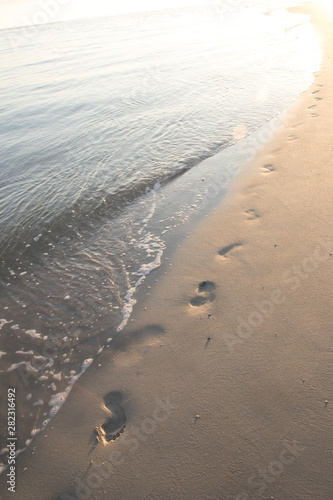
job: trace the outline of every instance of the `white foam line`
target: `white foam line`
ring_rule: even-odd
[[[117,328],[117,332],[121,332],[127,324],[133,310],[134,306],[137,302],[133,297],[133,296],[137,289],[143,282],[148,274],[152,271],[160,266],[163,253],[164,249],[164,245],[158,252],[154,260],[148,264],[143,264],[138,272],[143,275],[136,281],[135,285],[128,290],[125,296],[125,304],[122,309],[123,320]]]
[[[24,366],[26,371],[28,372],[37,374],[40,371],[32,366],[30,362],[28,362],[24,361],[19,363],[13,364],[7,369],[7,372],[10,372],[21,367],[22,366]]]
[[[143,225],[138,232],[138,234],[141,234],[143,230],[147,225],[149,221],[153,216],[156,210],[156,200],[152,205],[151,209],[149,213],[146,218],[142,221]],[[150,193],[153,197],[155,200],[156,196],[156,191],[158,191],[161,187],[161,186],[158,180],[154,186]]]
[[[36,332],[36,330],[26,330],[25,333],[30,336],[34,338],[41,338],[41,334]]]
[[[11,321],[13,320],[9,321],[8,321],[5,319],[0,319],[0,329],[2,329],[2,328],[5,324],[13,322]]]
[[[129,288],[124,298],[125,303],[122,309],[122,313],[123,319],[117,328],[117,332],[121,332],[127,324],[132,313],[134,307],[137,302],[133,297],[137,289],[143,282],[149,273],[160,266],[163,253],[165,246],[163,242],[160,242],[158,253],[153,261],[147,264],[142,265],[136,274],[141,275],[134,285]],[[142,234],[143,230],[146,228],[149,221],[155,213],[156,209],[156,200],[152,204],[150,212],[142,221],[143,225],[138,232],[138,234]],[[146,247],[147,256],[152,251],[147,244],[153,238],[148,234],[144,241],[145,245],[141,245],[141,249]],[[155,199],[156,197],[156,191],[162,188],[158,180],[150,192]],[[153,246],[153,251],[156,251],[156,241]]]
[[[69,376],[69,384],[63,392],[56,394],[52,396],[49,402],[51,409],[49,413],[49,418],[44,421],[41,428],[34,428],[31,432],[31,436],[33,437],[40,433],[48,424],[53,417],[59,410],[67,398],[74,384],[87,369],[94,360],[90,358],[83,361],[81,372],[78,374]],[[30,363],[26,362],[23,362],[11,365],[6,371],[9,372],[23,365],[25,366],[27,371],[38,373],[38,370],[32,367]],[[25,441],[26,447],[16,451],[16,458],[29,446],[33,439],[29,439]],[[0,463],[0,475],[6,470],[8,466]],[[41,400],[39,400],[32,405],[34,406],[41,406],[44,402]]]
[[[48,423],[59,410],[67,398],[74,384],[87,369],[91,364],[94,360],[92,358],[88,358],[83,362],[81,372],[76,375],[71,375],[68,377],[70,381],[65,391],[56,394],[52,396],[50,402],[49,400],[49,405],[51,409],[49,413],[50,418],[43,422],[43,428],[45,428]]]

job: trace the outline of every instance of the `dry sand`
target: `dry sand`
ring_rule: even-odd
[[[293,106],[282,128],[258,156],[235,186],[227,201],[205,219],[200,228],[181,247],[163,279],[152,288],[153,292],[135,312],[131,324],[116,341],[113,348],[105,351],[74,387],[65,404],[45,431],[39,435],[18,461],[17,498],[39,500],[74,499],[220,499],[333,500],[332,358],[333,354],[331,290],[333,261],[333,241],[331,212],[333,149],[333,29],[328,14],[313,6],[303,6],[302,11],[313,12],[313,22],[322,39],[323,61],[313,85]],[[106,432],[117,438],[113,441],[100,440],[96,447],[94,429],[106,423]],[[4,473],[1,478],[1,498],[12,498],[14,494],[5,493]],[[118,428],[127,423],[124,431],[117,437]]]

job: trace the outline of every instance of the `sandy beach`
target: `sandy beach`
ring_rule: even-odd
[[[37,436],[17,461],[15,494],[7,491],[6,472],[0,477],[0,497],[40,500],[80,499],[169,500],[236,500],[259,499],[290,500],[331,500],[333,496],[332,357],[333,349],[332,326],[333,238],[331,210],[333,186],[332,176],[333,156],[333,37],[332,14],[318,5],[306,4],[293,11],[310,14],[322,46],[322,64],[313,84],[286,113],[282,126],[235,183],[226,201],[209,215],[162,268],[164,276],[156,282],[153,273],[144,288],[131,322],[108,349],[102,352],[73,388],[66,402],[45,430]]]

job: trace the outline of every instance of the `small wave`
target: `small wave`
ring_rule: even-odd
[[[18,260],[22,262],[35,261],[63,238],[73,238],[92,229],[96,230],[98,226],[117,216],[128,206],[143,195],[153,191],[158,186],[163,186],[176,178],[225,147],[229,146],[229,141],[222,141],[218,145],[196,156],[191,156],[178,162],[178,164],[162,173],[158,170],[148,173],[127,185],[119,185],[116,191],[109,191],[105,186],[99,187],[94,185],[82,191],[72,205],[68,206],[65,202],[54,212],[44,210],[42,218],[37,216],[33,221],[31,214],[23,214],[20,221],[16,225],[3,228],[2,234],[0,238],[0,257],[2,261],[0,272],[3,278],[8,275],[8,271],[14,275]],[[26,271],[21,269],[21,273]]]

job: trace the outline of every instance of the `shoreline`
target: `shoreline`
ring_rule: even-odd
[[[267,17],[267,23],[273,22],[270,43],[276,41],[277,52],[285,54],[282,79],[269,77],[270,70],[280,72],[270,57],[271,51],[263,48],[258,55],[262,63],[266,60],[268,72],[263,71],[265,92],[255,91],[262,83],[255,78],[264,68],[254,68],[252,81],[246,91],[239,91],[240,116],[236,109],[229,114],[230,118],[219,135],[219,120],[213,125],[208,118],[212,106],[204,106],[208,114],[199,114],[207,127],[213,130],[218,142],[198,156],[189,144],[183,153],[193,159],[188,164],[177,155],[180,164],[190,169],[164,183],[157,172],[161,185],[144,186],[147,193],[137,197],[134,188],[130,195],[135,198],[115,216],[111,216],[114,201],[110,198],[99,214],[92,208],[100,197],[98,188],[82,199],[91,199],[92,207],[85,230],[85,202],[78,201],[73,215],[70,209],[66,217],[60,208],[62,204],[60,195],[56,219],[63,219],[63,224],[52,224],[47,229],[36,214],[35,220],[39,227],[38,231],[27,229],[31,236],[30,240],[21,234],[15,244],[10,244],[10,259],[3,255],[2,279],[0,307],[3,311],[4,324],[1,333],[1,366],[5,383],[2,394],[4,399],[6,386],[20,387],[17,402],[20,412],[17,449],[23,449],[41,429],[46,427],[49,417],[55,413],[86,361],[96,357],[98,351],[115,337],[115,323],[123,325],[128,320],[135,298],[145,294],[136,290],[149,270],[160,264],[160,254],[167,265],[184,238],[195,230],[201,218],[212,211],[213,206],[221,201],[230,184],[232,177],[241,171],[240,167],[268,137],[278,120],[277,111],[290,105],[311,83],[310,67],[317,71],[319,62],[318,47],[314,43],[316,58],[309,64],[300,63],[302,77],[294,72],[285,43],[288,38],[292,43],[292,53],[301,51],[297,35],[307,44],[303,29],[310,34],[311,28],[307,19],[300,15],[301,26],[296,26],[295,15],[285,13],[275,26],[275,15],[279,12],[274,10],[273,18]],[[222,96],[232,103],[238,87],[225,93],[223,89],[227,81],[218,83]],[[234,52],[231,44],[225,54],[234,53],[232,61],[240,66],[245,52]],[[95,129],[83,150],[89,150],[92,145],[98,150],[103,143],[95,144],[98,133]],[[6,437],[2,436],[0,470],[6,463]],[[221,154],[209,158],[213,161],[200,162],[194,169],[189,167],[228,144]],[[80,143],[75,141],[73,162],[81,163]],[[161,265],[160,271],[154,270],[151,285],[165,273]],[[6,409],[4,405],[0,415],[1,427],[6,428]],[[277,38],[278,26],[286,26],[287,31]],[[192,132],[195,142],[206,139],[204,131],[201,138]],[[264,17],[259,36],[267,31]],[[257,20],[260,9],[249,9]],[[245,133],[250,135],[231,146],[232,141],[241,138]],[[16,244],[22,244],[23,253],[15,251]],[[237,26],[241,18],[237,16],[230,24]],[[168,164],[169,150],[167,145],[164,158]],[[250,49],[251,43],[247,49],[256,60],[256,52]],[[216,62],[213,58],[208,64],[213,70]],[[29,378],[20,385],[26,371]],[[111,276],[113,282],[105,281],[105,276]],[[17,226],[14,214],[11,226]],[[247,127],[236,125],[244,120]],[[61,44],[57,49],[61,60]],[[239,73],[238,84],[244,80]],[[215,96],[208,91],[208,95],[214,100]],[[154,145],[150,142],[150,150],[154,151]],[[102,127],[101,123],[98,128],[103,136]],[[276,54],[275,60],[283,62]],[[53,183],[46,181],[50,189]]]
[[[74,386],[64,406],[17,462],[17,493],[20,497],[39,499],[77,498],[172,499],[233,499],[268,498],[329,500],[333,494],[331,449],[333,444],[330,413],[332,397],[330,360],[333,346],[330,329],[332,314],[329,299],[333,257],[333,237],[330,217],[333,153],[333,118],[330,114],[333,98],[333,71],[330,66],[333,44],[331,24],[321,8],[307,5],[301,7],[302,13],[313,12],[313,21],[322,38],[323,61],[314,83],[293,105],[284,125],[256,157],[248,171],[242,175],[223,204],[213,211],[179,250],[163,280],[154,286],[153,293],[134,314],[131,322],[108,350],[104,351]],[[95,427],[99,428],[100,439],[96,447]],[[1,479],[1,492],[5,491],[5,472]]]

